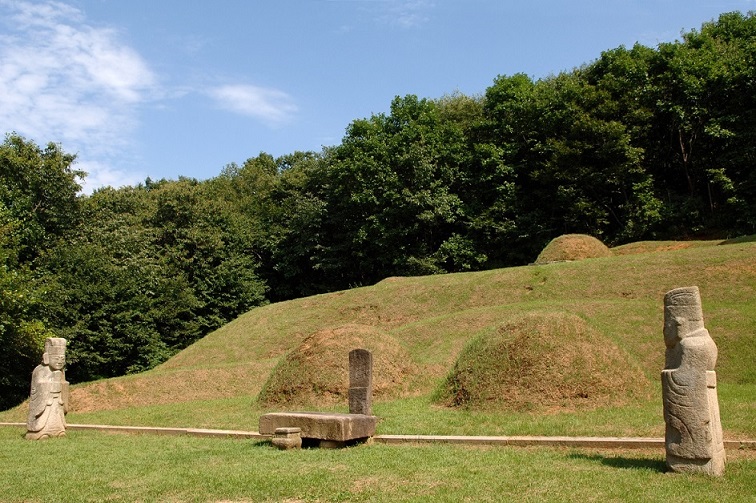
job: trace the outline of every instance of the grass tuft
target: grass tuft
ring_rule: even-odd
[[[630,360],[616,344],[576,315],[564,312],[531,312],[511,319],[473,339],[463,351],[437,395],[438,402],[449,406],[482,409],[542,412],[563,410],[590,409],[602,406],[623,404],[638,396],[650,396],[651,385],[638,367],[629,364]]]
[[[263,406],[291,407],[345,403],[348,398],[349,379],[348,354],[353,348],[369,349],[373,354],[373,393],[376,398],[393,398],[407,393],[409,378],[414,372],[409,355],[396,339],[384,331],[372,326],[351,324],[333,329],[322,330],[308,337],[282,359],[273,371],[257,398]]]
[[[608,257],[612,256],[612,252],[606,245],[596,238],[588,235],[578,234],[566,234],[558,237],[549,242],[536,259],[534,264],[547,264],[555,262],[572,261],[582,260],[590,258],[595,258]]]

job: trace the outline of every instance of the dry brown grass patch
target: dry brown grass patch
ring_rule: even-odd
[[[308,337],[285,357],[273,371],[259,395],[259,402],[264,405],[289,406],[347,404],[349,380],[348,355],[352,349],[365,348],[373,352],[373,393],[375,397],[397,397],[407,392],[408,384],[414,372],[414,367],[407,352],[396,339],[381,329],[367,325],[349,324],[338,328],[319,331]]]
[[[71,412],[81,413],[184,402],[198,400],[212,400],[246,395],[253,396],[259,391],[262,381],[259,376],[268,374],[273,364],[265,362],[252,363],[214,368],[205,368],[158,373],[154,372],[98,381],[77,385],[71,391]]]
[[[711,241],[642,241],[630,243],[612,248],[613,254],[618,256],[625,255],[673,251],[717,245],[725,243],[720,240],[713,240]]]
[[[650,384],[640,369],[630,363],[628,356],[610,340],[578,316],[563,312],[550,313],[532,313],[519,316],[474,339],[461,354],[438,394],[439,401],[445,405],[485,409],[503,409],[521,411],[555,412],[565,410],[591,409],[600,406],[625,404],[631,397],[648,394]]]
[[[545,264],[555,262],[571,261],[612,256],[612,251],[604,244],[599,240],[589,235],[577,234],[566,234],[558,237],[554,239],[544,248],[535,261],[536,264]]]

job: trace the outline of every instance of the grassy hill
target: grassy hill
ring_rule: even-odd
[[[374,412],[382,418],[378,433],[459,434],[525,434],[642,435],[663,436],[659,376],[664,359],[662,294],[675,287],[698,285],[701,291],[706,325],[719,348],[718,374],[723,426],[728,438],[756,437],[753,419],[756,408],[756,243],[753,239],[730,242],[664,243],[637,243],[614,249],[611,257],[441,276],[389,278],[375,285],[256,308],[192,345],[157,368],[141,374],[77,385],[72,391],[70,422],[256,429],[259,414],[283,407],[274,400],[257,400],[262,389],[282,375],[296,375],[281,366],[296,359],[300,377],[325,375],[342,350],[345,366],[348,348],[336,344],[333,334],[348,333],[354,343],[371,347],[379,358],[384,352],[406,360],[392,378],[399,381],[376,394]],[[615,401],[556,399],[546,408],[539,406],[538,385],[518,389],[518,404],[529,403],[534,407],[509,407],[506,401],[454,407],[442,397],[445,383],[466,348],[482,335],[499,331],[510,321],[525,314],[569,317],[579,321],[582,353],[596,352],[591,362],[611,353],[610,365],[595,364],[586,371],[599,372],[604,385],[614,380],[630,392]],[[296,405],[346,411],[346,401],[340,387],[329,390],[327,400],[313,388],[297,398]],[[0,414],[1,421],[25,421],[26,404]],[[316,352],[307,344],[326,344]],[[564,353],[564,344],[551,346]],[[294,358],[295,353],[311,356]]]

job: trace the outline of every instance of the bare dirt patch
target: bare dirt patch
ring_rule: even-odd
[[[266,376],[273,364],[255,363],[216,368],[206,368],[157,373],[149,373],[92,382],[75,386],[71,391],[71,411],[79,413],[183,402],[197,400],[212,400],[247,395],[252,396],[258,392],[262,382],[261,375]]]

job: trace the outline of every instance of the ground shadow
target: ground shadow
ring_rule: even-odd
[[[270,439],[255,439],[249,444],[254,448],[269,448],[273,447],[273,445]]]
[[[601,464],[615,468],[656,471],[661,472],[666,472],[666,465],[664,459],[637,458],[633,458],[622,456],[606,456],[598,454],[593,454],[573,453],[568,456],[572,459],[581,459],[600,462]]]
[[[727,239],[718,244],[722,245],[737,244],[741,243],[756,242],[756,234],[751,235],[743,236],[735,238]]]

